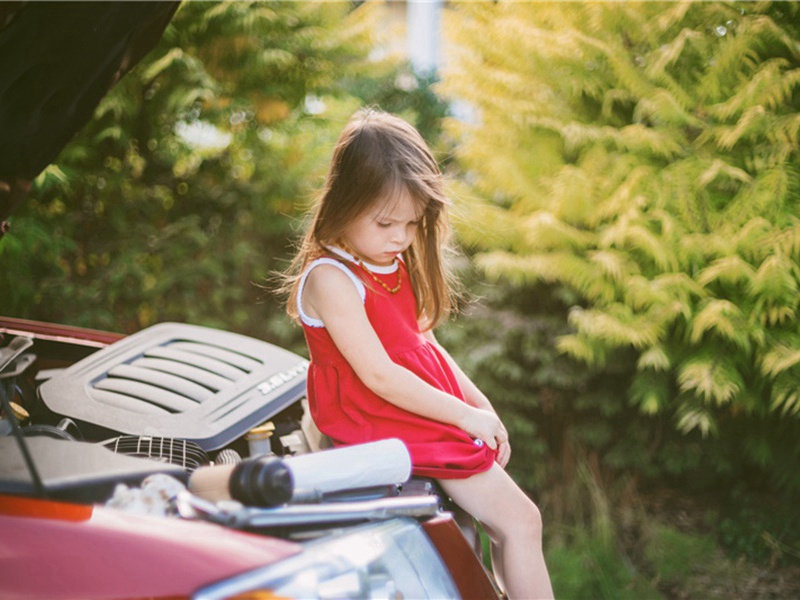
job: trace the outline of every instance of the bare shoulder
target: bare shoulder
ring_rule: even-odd
[[[351,305],[361,308],[363,304],[358,290],[352,279],[342,268],[332,264],[319,264],[308,273],[303,290],[302,302],[308,314],[315,318],[319,318],[325,313],[332,309],[339,312]]]
[[[343,269],[332,264],[319,264],[312,269],[308,274],[306,282],[306,289],[313,295],[320,293],[324,294],[333,293],[347,289],[355,290],[352,280]]]

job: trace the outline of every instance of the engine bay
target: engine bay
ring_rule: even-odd
[[[49,495],[60,499],[102,502],[110,496],[116,483],[135,484],[151,473],[164,473],[186,482],[195,469],[208,465],[235,464],[256,454],[293,455],[307,452],[320,436],[304,432],[309,426],[304,407],[306,360],[277,346],[238,334],[188,324],[162,323],[107,344],[58,335],[21,333],[6,327],[0,351],[0,363],[8,362],[0,377],[13,417],[29,446],[28,450]],[[12,433],[12,418],[4,412],[0,420],[0,492],[28,495],[36,493],[36,483]],[[23,340],[27,347],[7,362],[15,348],[15,340]]]

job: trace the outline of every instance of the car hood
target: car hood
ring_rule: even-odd
[[[5,598],[48,598],[52,600],[82,598],[184,598],[189,593],[202,587],[249,570],[279,561],[300,552],[299,544],[272,537],[260,536],[198,521],[162,518],[102,507],[0,495],[0,557],[0,595]]]
[[[178,1],[130,2],[71,2],[23,1],[0,3],[0,153],[0,237],[7,229],[6,219],[26,195],[34,178],[55,159],[63,147],[88,122],[101,98],[136,64],[155,46],[179,5]]]

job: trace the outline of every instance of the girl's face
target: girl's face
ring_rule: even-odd
[[[391,197],[376,202],[344,230],[344,241],[357,255],[368,263],[379,265],[390,265],[396,257],[410,246],[415,237],[423,213],[407,189],[402,192]]]

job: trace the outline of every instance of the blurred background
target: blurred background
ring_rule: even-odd
[[[306,353],[301,330],[286,318],[274,275],[287,267],[340,129],[359,106],[376,105],[410,120],[430,143],[447,175],[458,256],[453,263],[468,291],[460,311],[436,334],[497,407],[512,435],[511,473],[539,504],[545,518],[545,549],[557,598],[784,598],[800,596],[800,293],[800,6],[783,2],[720,3],[356,2],[247,1],[183,2],[157,47],[102,100],[91,121],[40,176],[0,245],[0,314],[130,333],[161,321],[181,321],[229,329]]]

